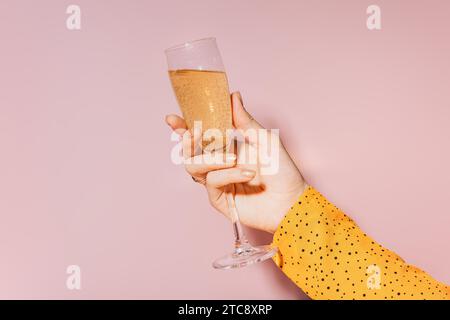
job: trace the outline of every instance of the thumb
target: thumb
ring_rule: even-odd
[[[238,92],[234,92],[231,96],[232,103],[233,125],[238,129],[242,129],[246,130],[250,128],[258,129],[263,127],[246,111],[243,105],[241,94]]]

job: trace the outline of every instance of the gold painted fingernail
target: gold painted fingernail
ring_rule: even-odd
[[[256,173],[255,171],[251,170],[243,169],[245,170],[241,170],[241,175],[245,177],[254,177]]]

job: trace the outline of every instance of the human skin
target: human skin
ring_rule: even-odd
[[[279,139],[279,136],[269,133],[270,138],[263,141],[256,139],[250,135],[245,135],[245,142],[237,148],[236,153],[228,153],[223,155],[224,161],[211,163],[211,154],[202,154],[195,146],[198,142],[187,128],[183,118],[174,114],[166,115],[166,122],[183,140],[183,154],[185,161],[185,168],[188,174],[205,187],[211,205],[220,212],[229,218],[225,189],[234,193],[235,200],[240,219],[244,225],[271,233],[274,233],[288,210],[305,189],[306,183],[299,170],[280,141],[279,142],[279,164],[277,172],[271,175],[261,174],[262,164],[258,159],[255,164],[248,164],[243,161],[244,151],[258,152],[259,147],[266,151],[271,139]],[[243,132],[249,129],[264,129],[247,111],[243,106],[242,97],[238,91],[231,94],[233,124],[234,128]],[[235,187],[230,189],[230,184]]]

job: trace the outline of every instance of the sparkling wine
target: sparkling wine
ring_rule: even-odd
[[[184,118],[189,129],[193,129],[194,121],[202,121],[202,129],[204,132],[209,129],[219,129],[224,138],[220,141],[215,141],[215,149],[225,144],[226,130],[232,128],[231,103],[226,73],[218,71],[190,70],[185,69],[181,70],[169,71],[169,76]],[[204,147],[214,141],[204,138],[203,143]]]

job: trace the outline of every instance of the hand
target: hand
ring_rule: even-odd
[[[171,128],[181,136],[186,135],[183,144],[183,153],[186,159],[192,156],[197,157],[198,162],[192,161],[184,166],[188,172],[196,181],[205,185],[211,205],[229,218],[225,189],[226,185],[234,184],[234,188],[231,188],[235,196],[236,207],[241,221],[244,225],[269,232],[274,233],[284,216],[306,187],[303,177],[280,141],[279,160],[279,167],[276,173],[272,175],[261,174],[262,165],[258,160],[256,164],[243,164],[241,160],[244,155],[244,150],[250,150],[250,152],[258,152],[258,148],[266,148],[262,150],[269,150],[265,144],[269,144],[271,139],[279,139],[278,135],[270,134],[270,138],[260,142],[246,136],[245,143],[241,144],[235,155],[233,153],[224,155],[226,160],[221,163],[209,164],[206,158],[213,156],[209,154],[197,154],[193,153],[196,143],[187,130],[185,120],[176,115],[168,115],[165,120]],[[245,109],[240,94],[237,92],[232,94],[232,102],[233,124],[235,128],[244,131],[248,129],[262,129],[261,125],[253,119]]]

